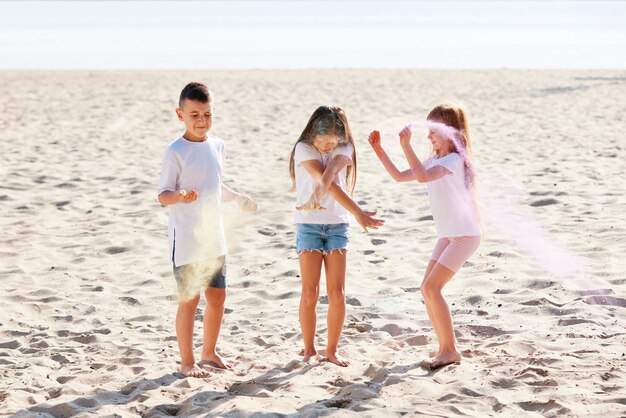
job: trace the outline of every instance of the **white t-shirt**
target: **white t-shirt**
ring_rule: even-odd
[[[343,155],[348,157],[352,163],[353,146],[350,144],[341,145],[335,148],[331,153],[325,154],[320,153],[314,146],[301,142],[296,145],[294,158],[296,189],[297,196],[296,201],[296,206],[301,206],[306,204],[310,199],[313,194],[317,184],[314,179],[301,164],[303,161],[316,160],[321,162],[324,168],[328,165],[332,158],[338,155]],[[314,210],[300,211],[296,210],[294,217],[295,223],[328,224],[349,223],[348,211],[342,206],[328,193],[319,204],[327,210]],[[346,168],[343,168],[336,176],[334,180],[345,192],[347,190],[346,183]]]
[[[208,135],[204,142],[193,142],[180,137],[168,146],[163,157],[158,193],[183,189],[189,190],[194,189],[198,192],[198,198],[190,203],[177,203],[169,206],[169,221],[168,225],[169,253],[176,266],[212,259],[226,254],[227,250],[221,210],[221,194],[222,172],[225,155],[224,142],[216,136]]]
[[[465,176],[463,160],[458,153],[454,152],[440,158],[432,157],[422,163],[427,170],[439,164],[447,169],[452,173],[427,183],[428,195],[438,237],[481,236],[481,229],[476,210],[476,206],[471,191],[465,187]]]

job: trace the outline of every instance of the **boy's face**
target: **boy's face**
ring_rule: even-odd
[[[194,100],[185,99],[181,104],[181,107],[176,109],[176,113],[180,121],[184,123],[186,130],[186,138],[197,141],[203,141],[207,133],[212,128],[212,113],[213,109],[212,104],[210,101],[206,103]]]

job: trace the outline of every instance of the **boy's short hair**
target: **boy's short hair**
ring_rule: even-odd
[[[205,84],[198,82],[190,82],[185,86],[181,92],[179,100],[179,107],[182,107],[182,103],[186,100],[193,100],[198,101],[204,103],[213,102],[213,95],[212,93]]]

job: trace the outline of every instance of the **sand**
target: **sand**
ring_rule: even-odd
[[[334,71],[56,72],[0,72],[1,209],[0,272],[0,410],[2,415],[54,417],[83,416],[342,416],[360,413],[364,416],[626,416],[625,327],[626,210],[625,71],[398,71],[340,70]],[[229,289],[219,351],[234,364],[232,371],[213,370],[207,379],[185,378],[176,373],[178,357],[174,328],[176,289],[167,254],[167,211],[154,200],[163,149],[182,132],[174,113],[179,90],[190,80],[206,81],[216,94],[214,130],[227,144],[226,184],[255,198],[261,207],[255,215],[243,213],[233,203],[224,206],[229,242],[228,273]],[[359,173],[355,198],[367,209],[377,209],[387,226],[366,235],[352,221],[347,286],[348,309],[340,350],[353,363],[346,369],[327,363],[304,365],[297,360],[302,345],[298,322],[299,276],[292,219],[295,195],[288,193],[287,156],[310,115],[319,104],[343,105],[356,138]],[[371,129],[383,131],[383,143],[400,166],[401,151],[395,135],[407,122],[423,119],[431,107],[445,100],[461,101],[468,107],[476,152],[485,184],[515,186],[490,189],[518,219],[507,227],[490,230],[488,239],[446,288],[463,362],[437,371],[424,370],[420,364],[436,346],[418,286],[436,237],[424,187],[416,183],[393,184],[365,141]],[[541,231],[540,242],[559,247],[560,265],[581,259],[586,269],[575,277],[556,272],[512,239],[511,232],[528,230],[519,218]],[[318,309],[318,346],[325,347],[327,299],[322,295]],[[198,312],[195,341],[199,357],[202,303]],[[423,137],[413,139],[422,156],[429,150]]]

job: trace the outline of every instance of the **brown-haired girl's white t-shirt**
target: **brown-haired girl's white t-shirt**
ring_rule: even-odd
[[[354,147],[350,144],[338,145],[331,153],[325,154],[320,153],[314,146],[301,142],[296,145],[294,158],[296,191],[297,195],[296,200],[296,207],[306,205],[309,201],[315,190],[317,184],[314,179],[301,164],[305,161],[316,160],[321,162],[324,169],[333,158],[338,155],[342,155],[348,157],[352,164],[352,158]],[[328,193],[319,203],[327,210],[296,210],[294,216],[295,223],[325,224],[330,224],[349,223],[348,211],[342,206]],[[346,178],[346,168],[343,168],[336,176],[334,180],[342,190],[347,191]]]
[[[458,153],[453,152],[439,158],[434,156],[426,160],[423,164],[426,169],[439,165],[448,169],[451,173],[433,181],[426,183],[431,208],[438,237],[442,238],[446,237],[475,236],[481,235],[481,229],[474,198],[471,191],[465,185],[465,174],[463,161]]]

